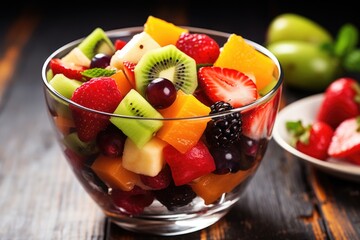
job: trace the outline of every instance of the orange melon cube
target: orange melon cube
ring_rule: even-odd
[[[70,129],[74,128],[75,126],[75,125],[72,119],[67,118],[60,115],[54,117],[54,122],[56,126],[64,136],[68,135],[70,133]]]
[[[165,141],[182,153],[186,152],[191,148],[196,145],[205,130],[207,123],[211,118],[206,119],[180,120],[168,121],[163,121],[163,125],[157,133],[157,137]],[[191,94],[186,94],[180,90],[178,90],[177,97],[173,104],[169,107],[165,109],[159,111],[164,118],[176,118],[187,117],[202,116],[210,114],[210,108],[202,103]]]
[[[133,87],[127,78],[125,74],[122,70],[120,70],[115,73],[116,74],[111,75],[111,79],[112,78],[115,80],[117,87],[122,95],[123,96],[125,96]]]
[[[171,44],[175,45],[180,35],[185,32],[188,32],[188,29],[182,28],[164,20],[150,15],[151,16],[148,16],[147,20],[144,25],[144,31],[148,33],[160,46],[165,46]]]
[[[190,185],[193,191],[199,196],[203,199],[206,205],[210,204],[214,202],[221,197],[222,194],[230,192],[238,185],[242,182],[249,176],[252,171],[239,171],[236,173],[230,173],[222,175],[215,174],[211,173],[203,176],[192,182]]]
[[[229,68],[235,69],[248,75],[256,83],[258,91],[260,90],[269,84],[273,78],[274,72],[276,70],[276,66],[274,62],[267,56],[258,51],[251,45],[247,43],[243,37],[235,34],[231,34],[226,42],[223,47],[218,58],[214,64],[214,66],[224,67]]]
[[[108,157],[101,154],[94,162],[91,167],[99,177],[102,180],[110,186],[114,188],[119,188],[124,191],[128,191],[132,190],[135,185],[141,181],[139,175],[126,169],[122,165],[122,158],[116,158]]]

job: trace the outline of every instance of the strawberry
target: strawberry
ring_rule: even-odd
[[[198,141],[196,145],[189,150],[183,154],[170,145],[167,145],[163,150],[164,158],[170,167],[173,179],[176,186],[184,185],[201,176],[210,173],[216,169],[215,162],[206,145],[202,141]]]
[[[112,113],[116,108],[122,99],[123,97],[118,89],[114,80],[109,77],[99,77],[97,78],[93,78],[87,82],[84,83],[74,91],[71,100],[85,107],[103,112]],[[110,124],[109,117],[85,110],[73,105],[69,105],[72,112],[79,139],[85,142],[87,142],[95,139],[98,133],[106,128]]]
[[[304,126],[301,120],[296,121],[290,121],[286,122],[286,128],[292,136],[292,143],[295,148],[301,152],[308,155],[321,160],[325,160],[329,157],[328,153],[328,149],[333,137],[334,131],[331,126],[324,122],[316,121],[311,124]]]
[[[176,47],[191,57],[195,60],[197,64],[213,64],[218,57],[220,52],[219,46],[217,42],[209,36],[205,34],[191,33],[186,32],[186,33],[181,34],[179,38],[176,43]]]
[[[155,176],[154,177],[140,174],[140,179],[142,183],[149,187],[153,190],[157,190],[164,189],[168,187],[172,180],[171,173],[171,169],[170,171],[169,165],[166,164],[162,170]]]
[[[64,74],[67,77],[71,79],[77,80],[84,81],[83,77],[81,73],[87,69],[89,69],[87,67],[74,64],[65,62],[63,61],[59,58],[54,58],[50,60],[50,67],[53,72],[54,75],[60,73]]]
[[[273,127],[278,110],[277,107],[280,100],[281,94],[279,93],[272,99],[266,103],[257,106],[242,113],[242,134],[253,140],[258,140],[271,137],[271,132]]]
[[[121,50],[126,44],[127,42],[121,39],[116,39],[114,43],[115,48],[116,52],[117,50]]]
[[[243,73],[236,70],[232,69],[210,66],[201,67],[198,72],[198,78],[199,84],[202,88],[210,100],[214,102],[221,101],[228,102],[235,108],[243,106],[252,102],[256,100],[259,96],[256,85],[248,76]]]
[[[124,72],[125,74],[132,86],[135,87],[135,78],[134,69],[136,65],[137,64],[132,62],[126,61],[123,62]]]
[[[331,125],[335,129],[343,121],[348,118],[354,117],[360,114],[360,86],[355,79],[351,78],[339,78],[330,84],[325,91],[324,98],[321,104],[318,112],[316,118],[318,121],[322,121],[326,122]]]
[[[338,127],[335,130],[333,138],[328,150],[328,153],[331,157],[350,160],[355,163],[356,162],[360,164],[360,116],[356,116],[358,117],[349,118],[340,123]]]

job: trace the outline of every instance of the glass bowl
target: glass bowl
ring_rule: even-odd
[[[213,224],[227,214],[233,205],[237,203],[249,182],[257,170],[265,154],[279,108],[283,81],[281,67],[274,55],[261,45],[246,39],[244,39],[262,53],[266,55],[275,63],[277,70],[273,77],[279,81],[265,95],[249,105],[209,116],[199,116],[188,118],[152,119],[124,116],[97,111],[82,106],[64,97],[48,83],[48,75],[49,65],[52,58],[65,56],[83,39],[79,39],[69,43],[53,52],[44,63],[42,70],[42,76],[46,103],[51,122],[59,143],[66,159],[77,179],[94,201],[111,221],[123,228],[131,231],[166,236],[184,234],[203,229]],[[210,147],[206,142],[205,132],[202,134],[192,154],[187,154],[190,150],[183,154],[169,153],[173,158],[173,164],[161,162],[160,179],[167,181],[166,187],[157,185],[154,178],[130,171],[122,166],[122,156],[116,157],[106,157],[103,153],[104,144],[110,136],[119,136],[123,133],[112,124],[99,135],[95,141],[83,142],[78,138],[72,112],[75,109],[116,121],[121,121],[131,125],[131,121],[140,121],[144,123],[154,121],[163,124],[175,124],[180,132],[184,133],[185,138],[198,130],[204,128],[208,122],[226,118],[239,112],[243,125],[249,130],[243,132],[235,143],[228,147]],[[127,41],[135,34],[143,31],[143,26],[113,30],[106,32],[111,40],[120,39]],[[202,159],[198,165],[194,161],[196,151],[210,153],[217,166],[222,166],[223,171],[209,171],[206,165],[202,166]],[[192,32],[205,33],[213,38],[222,46],[226,41],[230,34],[202,28],[186,27]],[[132,147],[124,155],[137,157],[139,164],[146,165],[150,168],[159,168],[159,162],[147,163],[143,156],[139,157],[139,151]],[[165,152],[164,142],[156,140],[150,154],[156,156]],[[190,181],[186,178],[192,173],[194,177]],[[181,165],[175,162],[187,163]],[[177,179],[176,185],[173,178]]]

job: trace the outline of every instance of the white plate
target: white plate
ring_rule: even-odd
[[[273,133],[273,137],[276,142],[283,148],[292,154],[298,157],[303,160],[307,163],[323,171],[333,175],[339,177],[349,180],[356,181],[360,182],[360,166],[353,164],[345,162],[332,158],[326,161],[320,160],[307,155],[297,150],[290,145],[290,135],[287,131],[285,125],[287,121],[297,120],[301,120],[305,124],[312,123],[314,119],[323,98],[323,94],[317,94],[302,99],[292,103],[280,110],[274,128]]]

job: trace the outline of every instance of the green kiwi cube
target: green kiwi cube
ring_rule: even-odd
[[[88,142],[84,142],[79,139],[77,134],[76,132],[72,132],[64,137],[63,141],[66,147],[70,149],[76,153],[81,156],[89,156],[94,154],[98,152],[99,150],[97,146],[95,141]]]
[[[116,126],[135,143],[137,147],[142,148],[154,135],[162,126],[163,124],[161,119],[163,118],[161,114],[153,107],[147,102],[145,98],[140,95],[136,90],[132,89],[122,100],[114,112],[115,114],[128,116],[139,117],[141,118],[110,117],[111,122]],[[157,118],[152,120],[146,119],[140,119],[143,118]]]
[[[113,55],[115,51],[115,49],[114,45],[107,35],[106,34],[103,29],[99,28],[96,28],[78,45],[78,47],[85,55],[87,58],[91,59],[98,53],[103,53],[109,55]]]
[[[58,92],[65,97],[69,99],[71,98],[73,93],[82,83],[81,81],[74,80],[69,78],[62,74],[57,74],[50,80],[49,84]]]

